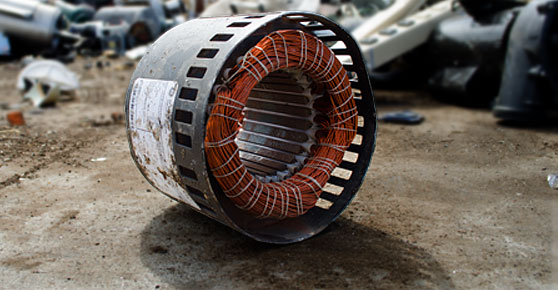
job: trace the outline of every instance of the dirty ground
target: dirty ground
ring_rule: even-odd
[[[84,65],[98,60],[80,59],[69,66],[81,76],[82,87],[72,101],[58,103],[57,107],[40,110],[25,105],[22,109],[28,126],[11,128],[4,117],[22,98],[14,86],[20,64],[0,64],[0,115],[0,289],[125,288],[131,289],[232,288],[268,289],[273,288],[338,288],[539,289],[558,288],[558,191],[551,189],[545,178],[550,172],[558,172],[558,126],[521,128],[498,125],[489,111],[462,108],[437,102],[424,93],[395,92],[376,92],[379,113],[411,108],[427,118],[422,124],[414,126],[380,124],[376,150],[369,172],[355,200],[335,223],[323,233],[302,243],[285,246],[276,246],[257,243],[169,199],[149,186],[134,165],[129,154],[124,125],[110,116],[122,112],[126,88],[133,69],[122,60],[111,60],[111,65],[86,69]]]

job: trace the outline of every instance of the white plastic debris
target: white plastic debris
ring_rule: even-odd
[[[94,158],[90,160],[93,162],[103,162],[107,160],[107,158],[105,157],[100,157],[98,158]]]
[[[77,75],[73,72],[67,69],[65,65],[58,61],[50,60],[39,60],[31,63],[24,68],[20,73],[18,77],[17,86],[18,89],[23,90],[30,89],[26,85],[26,81],[30,82],[34,84],[38,82],[52,86],[58,86],[63,91],[71,91],[79,88],[79,80]]]
[[[60,87],[56,84],[53,86],[45,85],[40,83],[36,83],[38,84],[34,85],[25,93],[23,99],[30,100],[32,104],[36,107],[43,107],[49,105],[55,104],[60,96]]]
[[[130,50],[126,51],[125,56],[130,59],[133,60],[138,60],[142,58],[146,53],[149,46],[147,45],[143,45],[145,46],[139,46]]]
[[[49,60],[41,60],[32,62],[21,71],[18,77],[17,88],[24,92],[24,99],[30,100],[36,108],[56,103],[62,91],[72,91],[79,88],[79,80],[77,75],[65,67],[65,65],[57,61]]]
[[[552,189],[558,190],[558,174],[548,174],[547,178],[549,185]]]

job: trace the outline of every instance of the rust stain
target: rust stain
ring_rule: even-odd
[[[146,177],[149,176],[149,172],[145,166],[143,164],[139,162],[136,163],[138,168],[142,174],[143,175]]]
[[[17,257],[6,259],[0,262],[0,265],[3,265],[14,268],[20,271],[29,270],[30,270],[37,267],[43,263],[39,261],[33,261],[43,255],[40,255],[35,257],[34,256],[28,257]]]
[[[167,180],[169,174],[165,171],[163,170],[159,167],[157,167],[158,172],[162,175],[165,180]]]
[[[51,228],[54,228],[59,226],[69,221],[69,220],[76,219],[76,217],[79,213],[79,211],[77,210],[69,210],[71,211],[68,211],[61,217],[59,219]]]

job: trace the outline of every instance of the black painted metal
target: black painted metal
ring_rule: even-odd
[[[558,50],[558,1],[532,1],[521,11],[512,29],[507,49],[505,65],[500,91],[493,110],[496,117],[506,120],[519,121],[541,121],[555,117],[558,113],[558,58],[556,54]]]

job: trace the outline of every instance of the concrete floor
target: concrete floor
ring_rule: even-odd
[[[380,113],[409,107],[425,115],[427,121],[417,126],[380,124],[376,151],[369,171],[355,200],[335,223],[320,235],[298,244],[277,246],[258,243],[171,200],[150,187],[131,161],[123,124],[106,122],[112,112],[122,112],[123,95],[132,69],[118,69],[118,62],[113,65],[111,71],[83,70],[81,61],[71,66],[81,74],[83,87],[74,101],[61,103],[55,108],[38,111],[29,107],[23,107],[28,126],[10,129],[4,119],[0,121],[1,156],[0,187],[0,289],[85,289],[104,288],[117,289],[272,288],[485,289],[558,289],[558,192],[547,185],[546,174],[558,171],[558,127],[518,128],[499,125],[488,111],[467,109],[440,103],[417,93],[378,93]],[[3,65],[0,69],[1,102],[13,105],[19,102],[19,95],[14,89],[13,66]],[[90,161],[101,156],[105,161]]]

